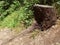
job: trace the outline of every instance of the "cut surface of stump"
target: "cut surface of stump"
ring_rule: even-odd
[[[34,12],[34,15],[35,19],[40,27],[42,29],[40,30],[45,30],[49,28],[53,25],[55,24],[57,18],[56,13],[56,11],[54,7],[53,6],[43,5],[35,4],[33,8]]]

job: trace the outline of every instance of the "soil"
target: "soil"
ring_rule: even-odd
[[[5,28],[0,30],[0,45],[60,45],[60,20],[57,20],[56,25],[54,25],[50,28],[48,30],[42,31],[39,30],[39,34],[38,32],[37,34],[33,39],[32,36],[32,32],[29,33],[25,35],[21,36],[20,35],[13,39],[9,41],[7,41],[16,35],[17,34],[13,31],[10,30],[12,29]],[[24,31],[24,30],[23,29],[23,31]]]

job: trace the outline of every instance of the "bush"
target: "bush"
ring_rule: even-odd
[[[0,5],[0,9],[1,7],[0,12],[1,16],[0,17],[0,26],[7,27],[14,27],[20,23],[23,23],[27,28],[30,24],[31,26],[31,24],[33,17],[33,11],[31,11],[31,6],[34,4],[39,2],[39,0],[30,0],[32,1],[26,0],[2,0],[4,1],[0,1],[1,2]]]
[[[32,5],[37,4],[35,3],[43,4],[48,4],[49,6],[49,2],[51,4],[55,3],[56,2],[60,0],[51,0],[51,2],[47,1],[48,0],[43,0],[43,3],[42,1],[42,0],[0,0],[0,26],[7,27],[14,27],[20,24],[21,23],[22,23],[27,27],[31,25],[33,17],[33,11],[31,9]],[[58,10],[59,14],[60,13],[60,9],[59,5],[60,7],[60,3],[58,6],[56,6]],[[41,3],[41,2],[42,2],[42,3]],[[47,3],[47,2],[48,2],[48,3]]]

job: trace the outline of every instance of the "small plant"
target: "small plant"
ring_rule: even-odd
[[[29,37],[34,39],[35,37],[36,36],[37,36],[40,31],[41,30],[37,30],[37,29],[30,34],[33,34]]]

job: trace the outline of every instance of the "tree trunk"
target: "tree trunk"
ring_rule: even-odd
[[[54,25],[57,19],[55,8],[52,6],[45,5],[41,5],[35,4],[33,8],[34,12],[34,17],[41,29],[41,30],[45,30],[49,28],[53,25]]]

